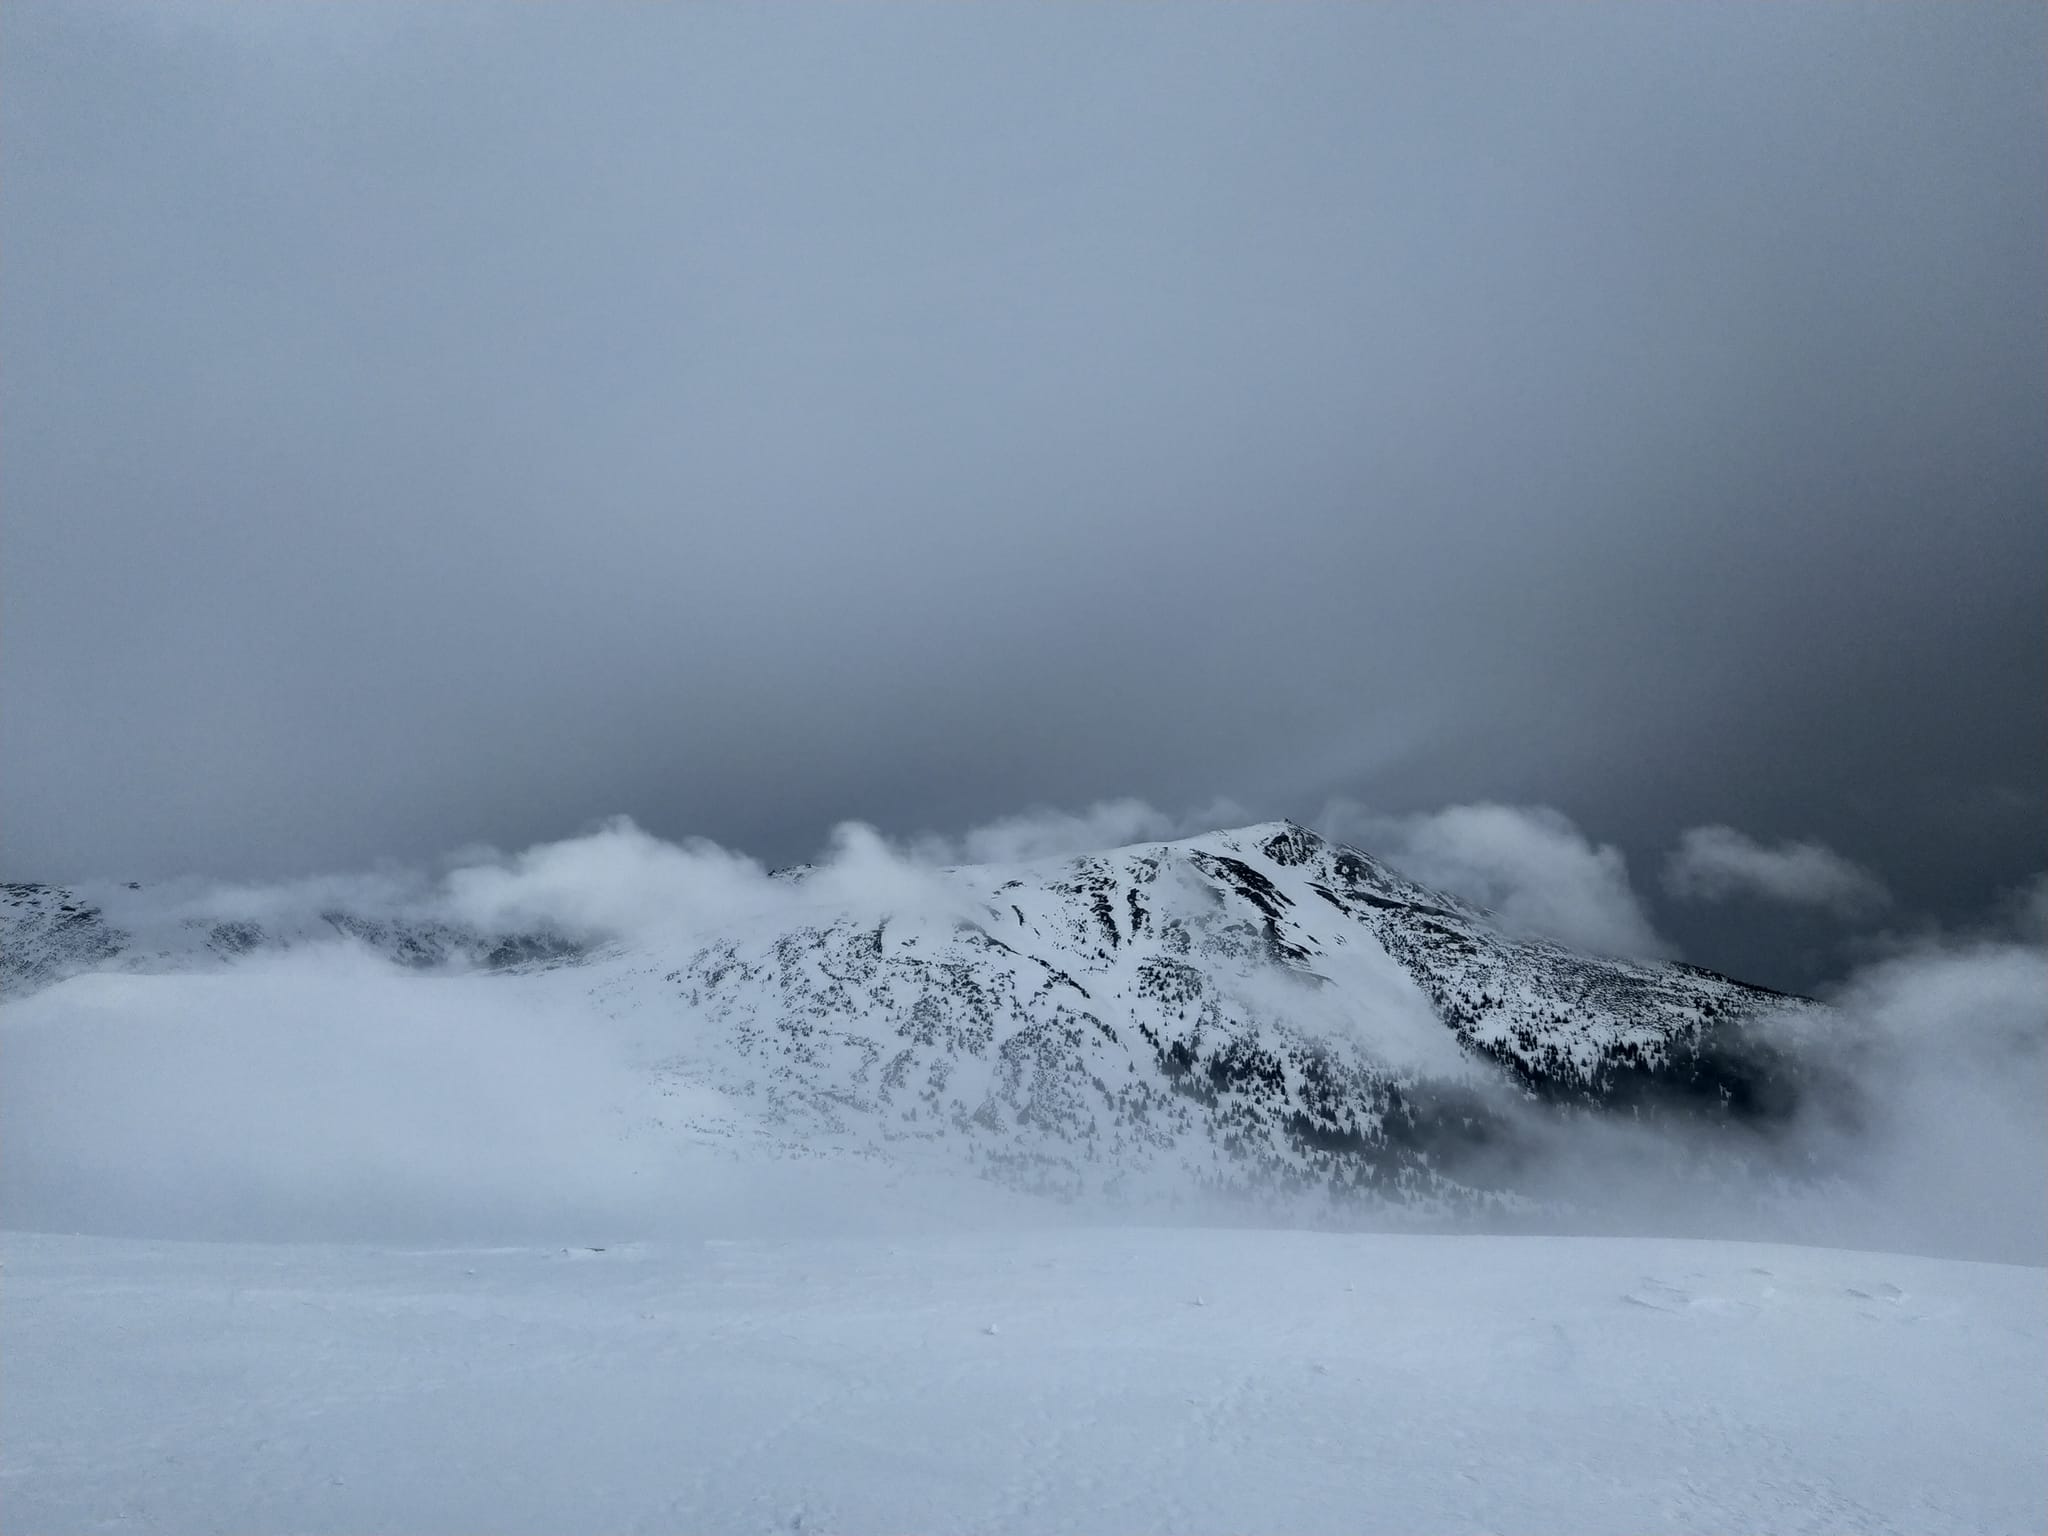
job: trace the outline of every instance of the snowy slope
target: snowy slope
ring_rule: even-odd
[[[767,908],[689,928],[649,924],[624,942],[587,944],[546,926],[491,932],[421,905],[363,912],[329,905],[256,919],[152,904],[128,888],[98,895],[19,885],[7,891],[4,979],[17,999],[81,969],[137,973],[212,969],[342,936],[423,975],[465,969],[623,1026],[662,1095],[660,1134],[759,1144],[784,1152],[965,1163],[1014,1188],[1047,1193],[1269,1193],[1326,1200],[1363,1192],[1423,1209],[1515,1202],[1516,1191],[1475,1156],[1510,1133],[1503,1110],[1532,1099],[1565,1112],[1613,1108],[1723,1121],[1778,1112],[1793,1084],[1755,1028],[1801,1004],[1692,968],[1595,957],[1503,935],[1485,914],[1291,823],[1270,824],[1034,865],[931,870],[884,898],[851,903],[816,871],[787,871]]]
[[[25,997],[68,977],[95,971],[157,973],[224,966],[251,955],[342,941],[357,944],[399,966],[422,970],[459,965],[493,969],[574,959],[582,948],[558,934],[527,931],[487,932],[391,901],[371,910],[354,909],[346,900],[306,901],[296,910],[255,916],[239,893],[147,889],[138,883],[80,888],[19,882],[0,884],[0,1001]]]
[[[186,1244],[11,1235],[2,1244],[0,1491],[8,1531],[619,1532],[1416,1532],[2038,1532],[2048,1524],[2048,1297],[2041,1270],[1818,1249],[1671,1241],[1100,1230],[957,1234],[950,1237],[470,1251]]]
[[[880,920],[833,915],[715,939],[659,975],[633,978],[634,1005],[662,989],[716,1025],[717,1058],[677,1059],[678,1075],[742,1093],[801,1139],[840,1135],[896,1147],[943,1139],[1012,1184],[1074,1193],[1155,1174],[1203,1189],[1369,1190],[1413,1203],[1470,1200],[1458,1154],[1497,1133],[1499,1085],[1570,1102],[1678,1103],[1715,1118],[1749,1110],[1767,1098],[1754,1058],[1716,1052],[1716,1042],[1790,1000],[1689,968],[1596,958],[1501,935],[1482,914],[1292,824],[1279,823],[1032,867],[951,871],[961,903],[952,911]]]

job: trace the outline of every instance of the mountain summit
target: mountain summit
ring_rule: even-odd
[[[84,971],[222,968],[259,953],[343,938],[419,971],[487,970],[514,984],[571,990],[605,1018],[630,1018],[665,1101],[663,1130],[701,1140],[758,1138],[784,1153],[963,1159],[1000,1182],[1047,1193],[1151,1189],[1355,1193],[1428,1204],[1512,1193],[1498,1154],[1516,1116],[1675,1116],[1719,1125],[1768,1118],[1790,1108],[1791,1078],[1770,1046],[1772,1018],[1814,1006],[1689,966],[1594,956],[1503,932],[1487,913],[1289,821],[1067,858],[921,872],[915,890],[854,902],[812,868],[782,872],[768,910],[684,928],[652,923],[629,939],[592,943],[544,927],[494,933],[440,914],[327,907],[263,921],[213,916],[188,904],[175,919],[128,920],[146,898],[14,884],[0,893],[0,980],[15,997]]]

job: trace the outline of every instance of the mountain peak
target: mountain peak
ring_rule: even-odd
[[[781,1149],[841,1148],[868,1158],[956,1155],[1002,1183],[1069,1192],[1158,1181],[1160,1188],[1352,1192],[1420,1202],[1490,1198],[1488,1147],[1526,1100],[1633,1117],[1670,1111],[1717,1118],[1773,1113],[1787,1092],[1740,1032],[1788,1000],[1689,968],[1584,955],[1507,934],[1483,913],[1287,818],[1061,859],[929,870],[947,897],[934,908],[833,891],[705,917],[705,927],[647,926],[608,945],[573,944],[544,930],[476,928],[454,911],[317,909],[262,917],[167,909],[145,924],[63,888],[0,887],[0,991],[19,998],[81,972],[231,968],[253,953],[347,940],[408,969],[497,973],[515,988],[552,969],[551,996],[586,991],[660,1043],[650,1070],[703,1114],[679,1107],[666,1132],[722,1143],[741,1125]]]
[[[1327,846],[1325,840],[1314,831],[1290,819],[1257,823],[1231,831],[1223,836],[1245,849],[1255,849],[1277,864],[1292,866],[1305,863]]]

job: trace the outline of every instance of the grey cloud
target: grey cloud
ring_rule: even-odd
[[[1769,846],[1729,826],[1688,828],[1667,861],[1663,876],[1666,889],[1681,899],[1719,901],[1745,895],[1788,904],[1820,907],[1846,917],[1873,912],[1890,903],[1890,892],[1874,873],[1815,841],[1788,841]]]
[[[1043,807],[1002,817],[969,830],[956,840],[932,833],[913,840],[912,846],[928,859],[950,863],[1015,863],[1178,838],[1251,820],[1241,805],[1221,798],[1181,815],[1172,815],[1131,796],[1099,802],[1077,813]]]
[[[2048,498],[2048,208],[2041,8],[1079,8],[125,6],[19,0],[0,11],[0,500],[0,861],[11,878],[272,877],[560,839],[616,810],[670,841],[702,836],[788,863],[851,818],[900,838],[1126,794],[1175,809],[1228,793],[1259,818],[1349,798],[1409,815],[1452,803],[1550,804],[1645,868],[1687,826],[1798,827],[1892,880],[1902,910],[1955,916],[2038,867],[2048,840],[2042,505]],[[1708,905],[1657,912],[1657,928],[1721,967],[1796,986],[1816,967],[1778,922]]]
[[[1852,974],[1829,998],[1842,1013],[1846,1031],[1818,1042],[1836,1070],[1846,1070],[1860,1097],[1849,1120],[1808,1126],[1819,1156],[1851,1171],[1846,1193],[1863,1203],[1814,1212],[1816,1227],[1840,1226],[1821,1238],[1870,1245],[1910,1243],[1923,1251],[1958,1252],[2010,1262],[2040,1264],[2048,1253],[2048,1223],[2043,1220],[2041,1192],[2048,1175],[2048,1130],[2041,1115],[2048,1079],[2048,952],[2038,932],[2021,937],[1928,933]]]
[[[1598,953],[1652,957],[1669,956],[1673,947],[1655,931],[1630,882],[1625,855],[1615,846],[1594,844],[1566,816],[1552,808],[1472,804],[1409,817],[1377,816],[1340,801],[1327,808],[1320,822],[1332,835],[1382,854],[1408,875],[1493,910],[1507,930],[1553,940]]]
[[[2044,873],[2026,886],[2015,892],[2008,902],[2014,917],[2013,927],[2024,940],[2048,950],[2048,873]]]
[[[641,1157],[620,1135],[621,1114],[644,1100],[648,1088],[619,1053],[595,1041],[588,1017],[489,988],[484,978],[419,978],[338,945],[253,960],[231,973],[83,977],[9,1007],[5,1030],[9,1070],[0,1084],[8,1147],[0,1194],[11,1224],[208,1236],[438,1238],[600,1232],[641,1206]]]
[[[287,935],[333,936],[323,913],[340,911],[367,918],[449,923],[494,932],[533,930],[585,941],[680,942],[751,920],[798,922],[820,910],[848,911],[867,917],[932,911],[967,917],[979,915],[941,875],[945,865],[1028,861],[1180,836],[1242,818],[1239,808],[1221,802],[1178,817],[1127,797],[1068,813],[1045,808],[1011,815],[951,838],[928,833],[897,841],[860,822],[840,823],[813,857],[792,869],[773,871],[755,857],[700,837],[672,843],[617,815],[578,834],[509,853],[478,847],[448,856],[439,868],[390,866],[366,873],[339,873],[275,882],[211,882],[189,877],[131,890],[125,883],[85,882],[80,891],[144,946],[194,924],[253,921]]]

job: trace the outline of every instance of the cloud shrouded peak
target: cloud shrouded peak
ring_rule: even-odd
[[[1327,809],[1321,822],[1330,834],[1384,856],[1409,876],[1491,909],[1507,929],[1600,953],[1646,957],[1668,957],[1673,947],[1656,931],[1630,883],[1624,854],[1612,845],[1596,844],[1556,809],[1483,803],[1453,806],[1431,813],[1402,817],[1377,816],[1340,801]]]

